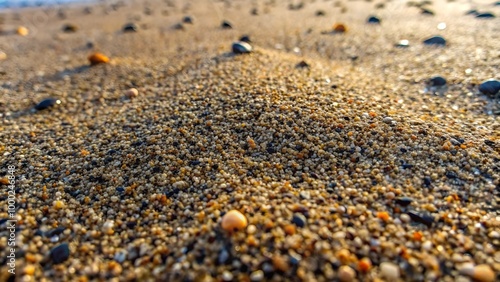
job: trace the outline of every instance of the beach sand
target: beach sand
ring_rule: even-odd
[[[500,79],[499,19],[479,19],[465,13],[472,8],[500,15],[500,7],[488,1],[472,5],[467,1],[315,1],[261,1],[156,1],[151,0],[33,8],[1,13],[0,50],[6,55],[0,62],[0,150],[1,156],[0,281],[202,281],[474,281],[499,281],[500,268],[500,147],[499,98],[480,94],[477,86],[486,79]],[[231,210],[241,211],[249,225],[241,230],[226,231],[221,226],[222,217]],[[253,52],[235,56],[230,45],[244,35],[250,36]],[[447,79],[446,91],[426,91],[426,81],[437,74]],[[8,207],[10,165],[15,167],[13,183],[16,209],[11,219]],[[15,236],[16,276],[9,274],[9,236]],[[111,58],[109,63],[90,66],[87,57],[97,51]],[[448,40],[445,47],[423,45],[422,40],[438,34]],[[44,110],[34,110],[35,105],[48,97],[62,102]],[[334,23],[346,24],[347,33],[332,33]],[[123,25],[135,22],[138,32],[122,32]],[[381,18],[380,25],[365,23],[370,14]],[[78,26],[74,33],[61,30],[66,23]],[[15,33],[19,25],[29,29],[26,37]],[[410,40],[409,48],[394,47],[402,39]],[[435,12],[434,16],[420,13],[423,6]],[[130,88],[137,88],[137,98],[126,95]],[[232,29],[220,28],[223,20],[230,22]],[[192,17],[193,23],[182,23],[184,15]],[[16,218],[14,235],[7,229]],[[439,23],[446,23],[446,29],[438,30]]]

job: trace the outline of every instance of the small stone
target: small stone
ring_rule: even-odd
[[[252,42],[249,36],[248,35],[244,35],[240,37],[239,41],[242,42],[250,43]]]
[[[500,80],[490,79],[485,81],[484,81],[480,84],[479,89],[480,92],[486,95],[494,97],[493,96],[500,92]]]
[[[371,16],[367,19],[367,23],[374,24],[380,24],[381,22],[380,18],[379,18],[375,16]]]
[[[465,14],[466,15],[477,15],[480,13],[475,9],[470,9],[472,10],[468,10]]]
[[[344,265],[340,267],[338,271],[338,277],[340,281],[345,282],[353,281],[354,280],[356,276],[356,273],[350,266]]]
[[[61,263],[65,261],[69,258],[70,254],[70,251],[68,243],[63,243],[53,248],[50,252],[50,257],[55,264],[57,264]]]
[[[291,222],[297,226],[302,228],[303,227],[306,225],[307,221],[304,215],[300,213],[294,213],[293,217]]]
[[[125,92],[125,96],[129,98],[130,99],[132,99],[138,96],[139,94],[138,90],[135,88],[131,88],[129,89]]]
[[[276,254],[272,257],[272,263],[275,269],[280,270],[278,271],[287,272],[290,267],[287,261],[283,256]]]
[[[183,24],[181,23],[177,23],[176,25],[175,23],[172,27],[172,29],[177,30],[183,30],[185,29]]]
[[[193,18],[190,16],[185,16],[182,21],[184,23],[189,24],[193,24]]]
[[[250,280],[254,282],[262,281],[264,277],[264,272],[262,270],[258,270],[253,272],[252,272],[250,276]]]
[[[60,201],[61,200],[57,200],[53,202],[53,207],[58,210],[63,209],[65,206],[64,202]]]
[[[439,36],[433,36],[423,41],[424,44],[427,45],[433,45],[442,46],[446,46],[446,41],[443,37]]]
[[[248,222],[245,216],[240,212],[236,210],[232,210],[228,212],[222,217],[222,220],[221,225],[224,230],[231,232],[236,230],[240,230],[246,228],[248,224]]]
[[[7,58],[7,54],[5,52],[1,51],[0,52],[0,61],[3,60],[5,60]]]
[[[381,275],[387,279],[389,281],[397,281],[400,277],[400,272],[399,267],[395,264],[388,262],[384,262],[380,264],[380,267]]]
[[[427,8],[421,8],[421,14],[425,15],[429,15],[431,16],[435,15],[435,12]]]
[[[43,110],[52,107],[56,105],[61,104],[61,102],[59,99],[53,98],[48,98],[44,100],[43,100],[36,105],[35,108],[37,110]]]
[[[221,24],[221,28],[226,29],[231,29],[234,27],[227,21],[223,21]]]
[[[491,282],[495,281],[496,277],[495,273],[491,268],[489,265],[483,264],[481,265],[477,265],[474,269],[472,277],[475,281],[482,282]]]
[[[318,16],[325,16],[326,14],[327,13],[323,10],[320,10],[316,11],[315,15]]]
[[[296,64],[296,68],[308,68],[311,66],[308,63],[303,60],[302,61]]]
[[[343,33],[347,32],[347,28],[344,24],[340,23],[338,23],[333,26],[333,32],[336,33]]]
[[[446,79],[440,76],[433,76],[435,77],[431,77],[427,82],[429,86],[437,87],[444,86],[447,84],[447,83]]]
[[[252,52],[252,46],[249,44],[245,42],[236,42],[232,44],[232,50],[234,54],[244,54]]]
[[[19,26],[16,31],[17,34],[23,36],[25,36],[29,34],[29,30],[25,27],[23,26]]]
[[[413,198],[407,197],[401,197],[399,198],[398,198],[394,201],[399,205],[405,207],[411,204],[414,200]]]
[[[109,62],[109,58],[103,54],[101,53],[93,53],[95,54],[91,54],[88,58],[88,59],[92,66],[105,63],[107,63]]]
[[[409,45],[409,40],[404,39],[406,40],[401,40],[396,44],[395,45],[396,47],[403,48],[407,48],[411,45]]]
[[[67,33],[73,33],[77,31],[78,29],[78,27],[76,25],[72,24],[67,24],[63,26],[62,30]]]
[[[225,270],[222,274],[222,280],[225,281],[230,282],[228,281],[233,281],[233,277],[234,277],[232,273],[229,271]]]
[[[485,13],[480,13],[475,16],[477,18],[486,19],[490,19],[495,18],[495,15],[493,13],[487,12],[483,12]]]
[[[132,23],[128,23],[124,25],[122,29],[124,33],[125,32],[127,33],[130,32],[137,32],[138,30],[138,28],[136,24]]]
[[[431,227],[435,219],[431,215],[421,214],[416,213],[416,212],[411,211],[407,213],[413,221],[424,224],[425,225],[428,227]]]
[[[114,221],[110,220],[108,220],[103,224],[102,231],[102,232],[108,235],[112,235],[114,232],[113,228],[114,226]]]

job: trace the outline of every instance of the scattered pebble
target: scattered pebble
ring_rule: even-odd
[[[247,227],[248,222],[246,218],[242,213],[237,210],[231,210],[224,215],[222,219],[221,225],[223,229],[227,231],[232,232],[236,230],[241,230]]]
[[[379,18],[375,16],[371,16],[367,19],[367,23],[374,24],[380,24],[381,22],[380,18]]]
[[[495,18],[495,15],[493,13],[489,12],[483,12],[485,13],[480,13],[475,16],[477,18],[486,19],[490,19]]]
[[[405,40],[401,40],[394,46],[401,48],[407,48],[411,45],[409,45],[409,40],[403,39]]]
[[[434,36],[424,40],[423,43],[426,45],[446,46],[447,42],[446,41],[443,37],[439,36]]]
[[[63,243],[53,248],[50,252],[50,257],[55,264],[59,264],[64,262],[68,259],[70,255],[70,251],[68,243]]]
[[[231,23],[227,21],[223,21],[221,24],[221,28],[226,29],[232,29],[233,27]]]
[[[252,46],[246,42],[243,42],[239,41],[241,42],[236,42],[232,44],[232,52],[235,54],[244,54],[252,52]]]
[[[435,12],[427,8],[421,8],[421,14],[425,15],[434,16],[435,14]]]
[[[130,99],[136,98],[139,94],[138,90],[135,88],[131,88],[129,89],[125,92],[125,96],[129,98]]]
[[[124,25],[122,29],[124,33],[137,32],[138,30],[138,26],[136,24],[132,23],[128,23]]]
[[[94,53],[89,56],[88,59],[91,65],[95,65],[107,63],[109,62],[109,58],[105,55],[97,52],[98,53]]]
[[[1,51],[0,52],[0,60],[5,60],[7,58],[7,54],[5,52]]]
[[[447,83],[446,79],[441,76],[434,76],[429,79],[427,83],[428,83],[429,87],[430,86],[436,87],[445,86]]]
[[[380,264],[380,267],[381,275],[390,281],[395,281],[399,280],[400,276],[400,271],[399,267],[395,264],[388,262],[384,262]]]
[[[264,278],[264,272],[262,270],[259,270],[252,272],[250,276],[250,280],[253,282],[258,282],[263,280]]]
[[[17,34],[23,36],[25,36],[29,34],[29,32],[28,28],[27,28],[23,26],[19,26],[16,31]]]
[[[77,31],[78,29],[78,27],[76,25],[72,24],[67,24],[63,26],[62,30],[67,33],[73,33]]]
[[[333,26],[333,32],[336,33],[343,33],[347,32],[347,28],[344,24],[340,23],[338,23]]]
[[[194,21],[192,17],[190,16],[185,16],[182,21],[184,23],[189,24],[193,24]]]
[[[484,94],[492,97],[499,93],[500,91],[500,81],[495,79],[488,79],[490,80],[483,81],[479,86],[479,91]]]
[[[311,66],[308,63],[303,60],[301,61],[300,62],[296,64],[296,68],[308,68]]]
[[[407,212],[407,213],[413,221],[418,222],[416,223],[421,223],[427,226],[427,227],[431,227],[435,220],[433,216],[426,214],[420,214],[416,212],[410,211],[411,212]]]
[[[244,35],[240,37],[239,41],[241,42],[252,43],[252,42],[249,36],[248,35]]]
[[[338,271],[338,277],[340,281],[344,282],[348,282],[353,281],[356,277],[356,273],[350,266],[344,265],[340,267]]]
[[[59,104],[61,104],[61,102],[59,99],[55,98],[47,98],[38,103],[35,107],[36,110],[44,110]]]
[[[294,213],[293,217],[291,222],[297,226],[297,227],[301,227],[301,228],[305,226],[307,222],[306,218],[303,214],[299,213]]]
[[[496,279],[496,275],[489,265],[484,264],[480,265],[476,265],[473,271],[472,277],[475,281],[482,282],[494,282]]]

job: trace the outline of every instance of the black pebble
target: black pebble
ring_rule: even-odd
[[[488,19],[495,18],[495,15],[494,14],[489,12],[484,12],[486,13],[480,13],[475,16],[477,18]]]
[[[315,15],[318,16],[325,16],[326,15],[325,11],[321,10],[317,10],[319,11],[316,11]]]
[[[250,43],[252,42],[249,36],[247,35],[242,35],[244,36],[240,37],[239,41],[242,42]]]
[[[394,201],[399,205],[405,207],[411,204],[411,203],[415,200],[409,197],[400,197],[402,198],[398,198]]]
[[[44,235],[46,236],[44,237],[50,238],[54,236],[59,235],[65,231],[67,229],[64,227],[60,227],[56,228],[46,232]]]
[[[53,262],[56,264],[62,263],[68,259],[70,255],[70,251],[68,243],[63,243],[53,248],[50,252],[50,256]]]
[[[426,225],[427,227],[431,227],[434,221],[434,217],[430,215],[426,214],[419,214],[415,212],[411,211],[407,213],[413,221]]]
[[[73,33],[77,31],[78,29],[79,28],[75,25],[71,24],[67,24],[63,26],[62,30],[67,33]]]
[[[494,79],[490,79],[481,83],[479,87],[479,91],[485,95],[494,96],[498,93],[500,92],[500,81]]]
[[[308,63],[303,60],[304,61],[302,61],[297,64],[296,63],[296,68],[309,68],[310,66]]]
[[[295,213],[293,216],[292,220],[291,222],[297,226],[302,228],[303,227],[306,225],[306,219],[304,215],[299,213]]]
[[[137,32],[138,30],[138,28],[136,24],[132,23],[129,23],[123,26],[123,32]]]
[[[467,15],[478,15],[479,13],[477,10],[473,9],[468,11],[464,14]]]
[[[224,29],[231,29],[233,28],[231,24],[227,21],[223,21],[221,24],[221,27]]]
[[[57,104],[60,104],[61,102],[61,101],[55,98],[47,98],[36,105],[35,108],[37,110],[43,110],[52,107]]]
[[[431,178],[427,176],[423,178],[424,185],[427,187],[431,187],[430,186],[432,182]]]
[[[243,54],[250,53],[252,50],[252,46],[249,44],[245,42],[236,42],[232,44],[232,52],[235,54]]]
[[[444,46],[446,45],[446,41],[443,37],[439,36],[433,36],[423,41],[424,44],[429,45],[435,45]]]
[[[426,8],[422,8],[421,10],[421,14],[426,15],[432,15],[432,16],[436,14],[431,10]]]
[[[375,16],[370,16],[367,21],[367,23],[376,24],[380,24],[381,22],[380,18],[379,18]]]
[[[446,79],[440,76],[434,76],[429,79],[428,83],[430,86],[434,86],[437,87],[446,85],[447,82]]]
[[[187,24],[193,24],[193,18],[189,16],[185,16],[182,21],[183,22]]]

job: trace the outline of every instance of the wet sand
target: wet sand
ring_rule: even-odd
[[[8,222],[8,165],[16,166],[16,277],[18,281],[469,281],[496,281],[500,272],[499,156],[500,131],[498,98],[480,94],[477,86],[486,79],[499,79],[500,51],[498,40],[500,7],[486,1],[474,6],[465,1],[440,1],[422,6],[419,2],[314,1],[300,2],[278,1],[132,1],[65,6],[61,8],[33,8],[2,14],[0,49],[7,57],[0,61],[1,120],[0,139],[2,194],[0,216],[0,281],[9,279],[7,262]],[[221,227],[222,217],[230,210],[239,210],[249,222],[246,228],[229,232]],[[235,56],[230,45],[244,35],[250,36],[253,52]],[[447,79],[446,88],[430,91],[426,82],[437,74]],[[98,51],[111,58],[109,63],[90,66],[87,56]],[[438,34],[447,39],[447,47],[423,45],[422,40]],[[479,19],[465,13],[472,8],[497,14],[497,19]],[[34,110],[35,105],[49,96],[62,102],[46,110]],[[347,33],[332,33],[334,23],[345,23]],[[123,33],[122,26],[135,22],[138,32]],[[379,25],[365,23],[370,14],[382,19]],[[76,33],[62,32],[64,24],[75,24]],[[20,25],[30,30],[26,37],[15,33]],[[409,48],[394,47],[402,39],[410,40]],[[436,12],[434,16],[421,14],[421,6]],[[127,97],[129,88],[137,88],[138,97]],[[182,23],[184,16],[192,16],[193,24]],[[224,19],[232,25],[231,29],[220,28]],[[436,28],[444,21],[446,29]]]

